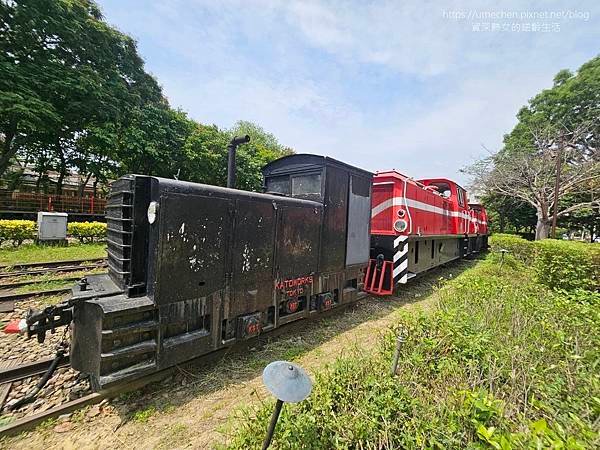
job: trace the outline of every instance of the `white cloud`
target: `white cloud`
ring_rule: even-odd
[[[448,19],[442,11],[499,11],[497,2],[446,2],[440,3],[392,1],[361,2],[333,1],[259,0],[142,2],[139,8],[126,7],[119,1],[105,0],[107,19],[137,37],[150,70],[156,74],[173,104],[186,110],[196,119],[228,128],[239,118],[255,121],[297,151],[326,154],[372,170],[394,167],[416,177],[443,176],[462,178],[457,171],[483,152],[482,144],[495,151],[514,124],[516,112],[530,97],[551,84],[552,76],[563,67],[574,69],[598,52],[600,2],[580,2],[577,9],[591,11],[590,21],[564,20],[559,33],[471,32],[473,21]],[[575,9],[569,2],[510,2],[502,2],[502,10],[544,10]],[[371,73],[383,81],[368,78],[377,89],[389,88],[389,95],[370,101],[364,79]]]

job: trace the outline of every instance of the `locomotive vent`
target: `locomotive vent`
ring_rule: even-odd
[[[129,175],[121,178],[112,183],[107,203],[107,247],[109,275],[114,282],[131,296],[145,294],[146,276],[146,269],[145,265],[147,250],[147,239],[148,227],[144,207],[147,203],[143,197],[149,197],[149,178]]]

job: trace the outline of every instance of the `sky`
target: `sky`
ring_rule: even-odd
[[[324,154],[371,171],[395,169],[415,178],[446,177],[468,184],[460,169],[501,148],[503,136],[515,126],[517,111],[541,90],[551,87],[554,75],[564,67],[573,71],[600,52],[600,1],[476,1],[394,1],[198,0],[98,0],[107,22],[136,39],[147,70],[157,78],[172,106],[183,110],[199,122],[229,128],[239,120],[254,121],[298,153]]]

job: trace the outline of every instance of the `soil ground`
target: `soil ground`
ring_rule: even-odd
[[[377,345],[378,337],[387,331],[401,310],[428,310],[436,305],[436,286],[441,278],[452,278],[477,262],[462,261],[437,270],[413,282],[399,292],[397,297],[363,299],[342,312],[317,321],[290,324],[288,329],[276,338],[264,337],[252,347],[227,353],[208,367],[189,366],[178,370],[173,376],[161,382],[101,404],[43,424],[34,431],[0,441],[0,448],[23,449],[37,448],[56,449],[105,448],[215,448],[226,444],[232,419],[243,413],[240,407],[269,398],[261,379],[262,370],[269,362],[281,359],[295,361],[313,374],[354,346],[368,352]]]

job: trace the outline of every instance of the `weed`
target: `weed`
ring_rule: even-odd
[[[141,422],[143,423],[148,422],[148,420],[156,413],[156,409],[153,405],[148,407],[134,412],[132,416],[132,419],[137,422]]]

